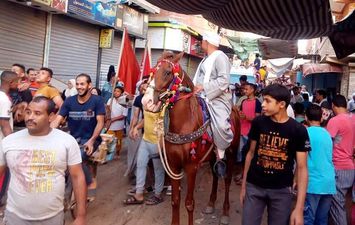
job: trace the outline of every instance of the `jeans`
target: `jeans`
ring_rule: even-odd
[[[86,164],[89,158],[89,157],[86,153],[83,147],[80,147],[81,154],[82,160],[82,168],[84,173],[85,179],[87,186],[88,186],[93,182],[93,178],[90,170],[87,164]],[[82,145],[87,142],[86,141],[84,142],[79,144]]]
[[[238,163],[246,161],[245,160],[246,152],[244,152],[249,150],[248,148],[246,151],[245,146],[247,144],[248,140],[248,136],[241,135],[240,138],[239,148],[237,152],[236,162]]]
[[[307,193],[305,201],[304,214],[304,225],[327,225],[328,223],[328,216],[332,201],[332,195],[323,194],[325,195],[317,194],[311,194]]]
[[[292,202],[292,194],[291,187],[282,188],[278,189],[267,189],[254,185],[250,183],[246,183],[246,193],[244,201],[242,217],[242,225],[260,225],[264,211],[265,207],[267,207],[268,219],[268,225],[288,225],[291,212]]]
[[[147,167],[149,159],[152,158],[154,168],[155,180],[155,193],[156,195],[160,195],[163,189],[165,176],[165,171],[159,157],[158,156],[158,149],[157,144],[153,144],[142,139],[138,151],[137,159],[136,180],[136,193],[140,193],[139,194],[143,193],[144,189],[147,171]]]

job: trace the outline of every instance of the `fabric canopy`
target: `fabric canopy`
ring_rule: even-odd
[[[332,17],[329,2],[329,0],[217,0],[146,0],[149,2],[163,9],[185,14],[202,14],[206,19],[215,24],[224,28],[240,31],[251,32],[269,37],[288,40],[305,39],[313,38],[323,36],[327,36],[330,32],[332,28]]]
[[[271,59],[267,60],[267,67],[269,68],[269,72],[276,75],[278,77],[279,77],[284,74],[287,70],[291,70],[293,64],[294,58],[281,58],[277,59]]]
[[[240,59],[245,60],[249,58],[249,54],[252,53],[257,52],[259,51],[258,47],[257,40],[256,38],[236,37],[227,37],[228,40],[230,44],[233,48],[235,52],[238,56]]]
[[[303,64],[302,67],[303,76],[306,76],[310,74],[321,73],[341,73],[343,72],[341,67],[340,66],[332,65],[327,63],[317,64],[310,63],[306,64]]]
[[[355,11],[353,11],[350,15],[343,20],[335,24],[333,32],[329,36],[331,42],[335,52],[338,59],[341,59],[355,52],[355,19]]]
[[[292,58],[297,56],[298,50],[298,46],[297,41],[293,40],[284,40],[268,38],[260,38],[262,39],[258,39],[258,45],[263,58],[264,59],[286,58]]]

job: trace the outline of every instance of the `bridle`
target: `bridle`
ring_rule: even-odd
[[[185,75],[185,73],[181,68],[179,63],[174,63],[166,59],[163,59],[158,62],[156,66],[151,70],[148,84],[148,88],[151,88],[155,93],[156,91],[159,95],[158,100],[162,102],[164,103],[162,104],[168,104],[169,108],[170,108],[179,100],[179,96],[181,92],[185,92],[190,93],[191,89],[187,87],[182,86],[182,83],[184,79]],[[169,85],[167,89],[157,89],[154,84],[152,86],[151,82],[154,78],[155,74],[160,68],[162,64],[163,63],[167,63],[171,65],[173,69],[172,70],[173,78]],[[180,79],[179,75],[182,70],[182,76]]]

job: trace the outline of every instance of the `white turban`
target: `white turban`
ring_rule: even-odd
[[[203,40],[205,40],[211,44],[217,47],[219,47],[220,41],[221,43],[221,38],[218,34],[214,33],[207,33],[203,36]]]

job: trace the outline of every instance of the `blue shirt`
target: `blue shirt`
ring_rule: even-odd
[[[308,159],[308,171],[309,175],[307,193],[316,194],[336,194],[335,173],[335,169],[332,160],[332,149],[333,145],[331,137],[327,130],[321,127],[316,126],[312,126],[307,129],[310,140],[310,145],[312,150],[309,152]]]
[[[59,115],[64,116],[62,117],[67,117],[68,125],[71,134],[76,140],[80,139],[81,143],[86,141],[91,138],[95,129],[97,122],[96,115],[105,115],[105,107],[104,102],[101,96],[91,95],[88,101],[82,104],[78,102],[78,96],[76,95],[66,99],[63,104],[60,110]]]

